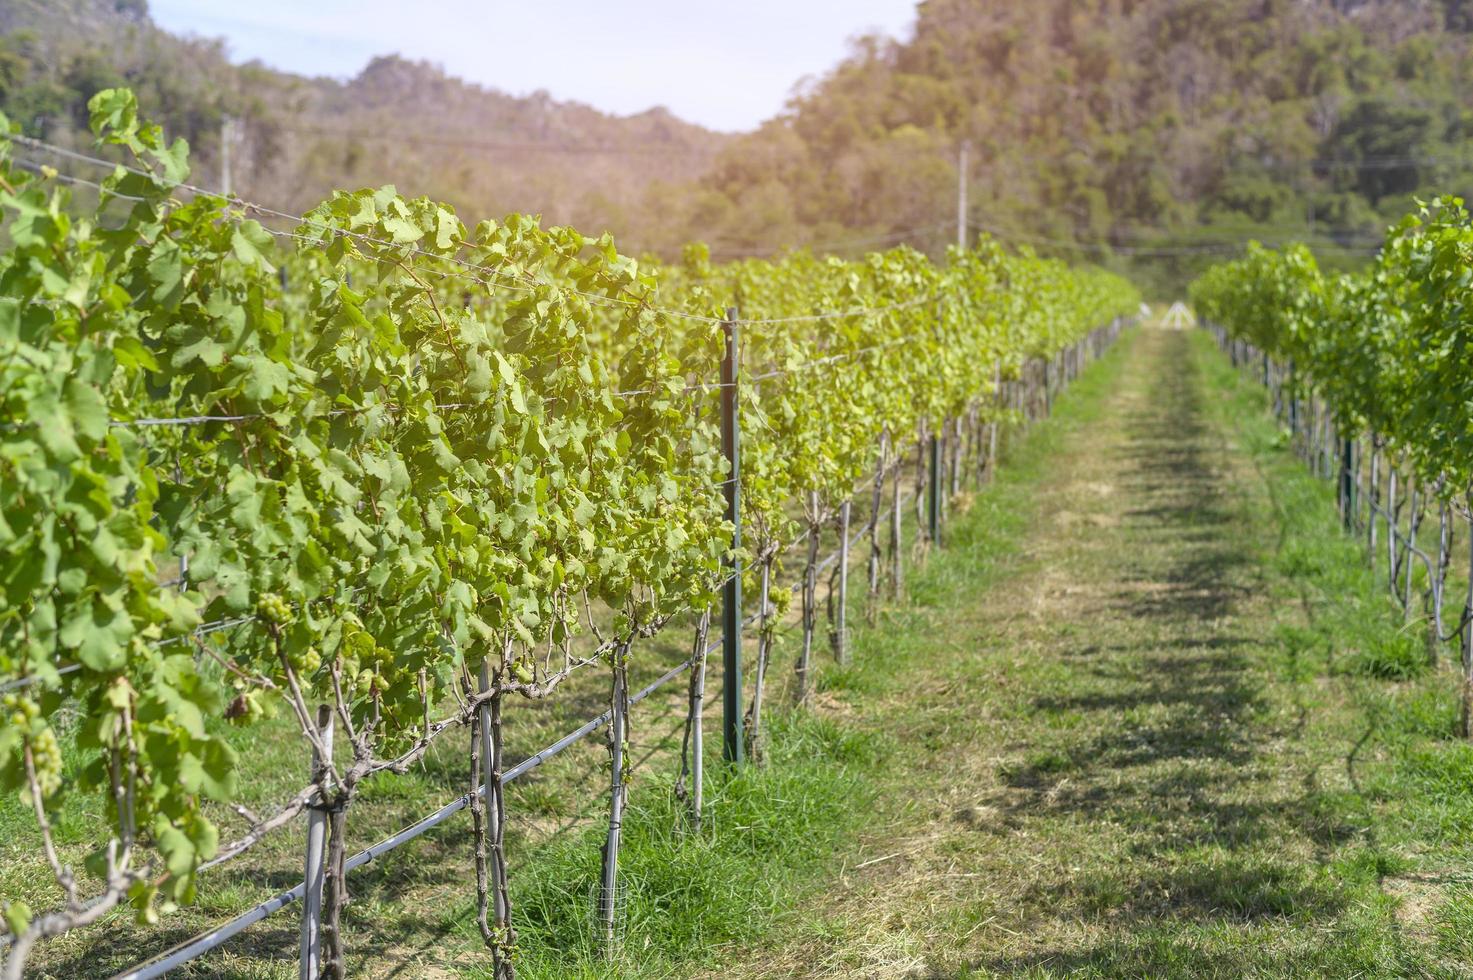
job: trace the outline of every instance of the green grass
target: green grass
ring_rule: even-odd
[[[1059,418],[1035,434],[997,488],[952,530],[952,547],[919,581],[893,684],[843,679],[865,721],[895,735],[920,764],[878,773],[880,816],[860,847],[867,856],[922,843],[779,929],[781,944],[748,954],[723,976],[1461,976],[1466,970],[1468,831],[1473,828],[1473,750],[1453,739],[1456,709],[1451,672],[1429,667],[1422,631],[1408,626],[1362,563],[1361,543],[1340,533],[1330,485],[1308,474],[1268,414],[1263,392],[1235,374],[1205,336],[1148,334],[1065,399]]]
[[[1429,662],[1421,626],[1409,627],[1362,562],[1364,544],[1339,532],[1332,491],[1290,452],[1255,383],[1236,375],[1204,335],[1135,333],[1060,400],[1055,417],[1013,443],[995,485],[962,501],[947,529],[947,547],[907,573],[908,595],[865,627],[860,586],[850,610],[855,663],[840,669],[821,656],[813,710],[786,708],[795,636],[786,636],[775,659],[769,766],[731,773],[712,765],[703,834],[686,834],[672,798],[669,731],[679,720],[679,693],[636,710],[634,735],[651,758],[636,771],[621,858],[620,951],[610,957],[597,941],[591,914],[606,801],[597,740],[512,787],[509,849],[520,975],[531,978],[1141,976],[1465,976],[1473,959],[1473,747],[1458,741],[1454,676]],[[354,875],[349,952],[365,975],[488,977],[490,962],[475,931],[468,840],[455,822]],[[202,893],[201,906],[146,937],[116,924],[49,961],[52,976],[95,975],[257,900],[295,872],[297,843],[286,839],[242,876],[223,876]],[[457,792],[459,761],[449,753],[407,779],[370,786],[359,833],[369,839]],[[289,977],[296,922],[288,913],[193,970],[196,976]],[[525,715],[528,746],[599,700],[594,690],[561,715]],[[294,763],[269,736],[257,746],[260,768]]]
[[[546,849],[514,872],[513,899],[520,947],[519,976],[534,978],[680,976],[694,965],[715,966],[717,951],[726,944],[755,942],[823,876],[828,859],[852,839],[872,801],[873,786],[863,773],[876,764],[882,752],[878,740],[818,718],[779,714],[774,726],[770,764],[763,769],[749,768],[712,786],[703,831],[697,838],[685,831],[667,779],[640,780],[628,816],[620,859],[619,954],[609,957],[599,941],[591,903],[600,871],[601,828],[593,828]],[[474,941],[473,906],[459,902],[448,917],[462,937]],[[490,976],[489,969],[468,970],[470,976]]]
[[[900,711],[890,732],[869,718],[777,708],[770,723],[769,765],[747,768],[734,777],[717,774],[708,792],[709,811],[701,838],[693,840],[682,830],[668,780],[657,778],[636,783],[621,853],[621,952],[610,958],[595,937],[591,902],[600,868],[601,825],[560,842],[513,869],[513,904],[518,932],[519,976],[534,978],[681,978],[703,969],[717,970],[731,948],[754,947],[802,922],[801,912],[844,867],[860,861],[854,854],[885,805],[877,797],[895,790],[912,751],[945,752],[944,730],[926,731]],[[846,704],[888,705],[944,657],[927,628],[956,604],[958,591],[987,588],[1022,544],[1017,533],[1026,525],[1029,481],[1044,478],[1059,421],[1042,425],[1009,448],[1006,471],[996,486],[967,500],[967,509],[947,531],[955,537],[922,568],[910,570],[907,602],[886,606],[875,628],[862,626],[863,600],[856,594],[849,613],[855,662],[846,667],[822,662],[816,682],[818,692]],[[472,905],[461,903],[449,915],[459,937],[476,941]],[[1108,362],[1077,382],[1083,399],[1108,387]],[[796,636],[779,645],[775,664],[788,671]],[[1059,410],[1066,419],[1079,412],[1066,397]],[[467,970],[469,976],[489,976],[489,966]]]

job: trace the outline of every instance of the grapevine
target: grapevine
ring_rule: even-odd
[[[1311,422],[1306,440],[1318,467],[1324,455],[1328,422],[1349,449],[1340,449],[1341,505],[1348,527],[1359,521],[1354,493],[1359,484],[1360,454],[1351,451],[1363,437],[1370,447],[1370,476],[1365,527],[1370,558],[1376,558],[1379,517],[1385,519],[1389,583],[1410,621],[1416,535],[1427,502],[1437,504],[1440,534],[1434,557],[1426,557],[1429,643],[1434,659],[1439,644],[1456,636],[1461,644],[1464,735],[1473,735],[1473,552],[1469,560],[1469,588],[1460,622],[1450,634],[1443,625],[1444,590],[1450,573],[1454,507],[1473,513],[1473,426],[1468,425],[1468,406],[1473,403],[1473,374],[1468,368],[1473,322],[1469,283],[1473,262],[1473,224],[1460,198],[1445,197],[1421,206],[1392,227],[1377,258],[1361,273],[1323,274],[1310,251],[1300,245],[1278,252],[1253,245],[1242,259],[1212,268],[1194,284],[1191,297],[1202,318],[1262,358],[1265,382],[1287,373],[1279,399],[1297,433],[1301,405],[1306,402]],[[1387,500],[1380,499],[1382,461],[1388,467]],[[1409,498],[1407,528],[1399,530],[1398,517]],[[1406,473],[1403,497],[1397,498],[1399,477]]]
[[[492,753],[471,752],[472,785],[499,770],[503,700],[545,698],[581,669],[613,670],[617,704],[630,651],[684,612],[709,610],[729,559],[715,378],[725,304],[737,304],[744,338],[740,402],[753,433],[741,488],[751,588],[763,582],[778,610],[789,601],[781,563],[805,535],[813,543],[865,480],[895,475],[906,442],[1002,417],[993,386],[1135,307],[1139,297],[1118,278],[982,243],[939,264],[905,247],[846,262],[799,252],[774,261],[714,265],[700,245],[670,267],[621,255],[613,242],[516,215],[467,227],[450,207],[385,188],[334,193],[289,232],[265,226],[251,204],[188,189],[188,148],[141,119],[132,93],[114,88],[91,99],[93,132],[120,160],[89,209],[54,172],[29,172],[0,139],[0,200],[11,242],[0,262],[0,679],[9,684],[0,739],[0,784],[33,805],[58,890],[47,913],[7,896],[8,975],[16,976],[37,941],[89,924],[124,903],[145,921],[193,898],[201,865],[238,855],[309,807],[330,813],[324,974],[343,976],[344,828],[364,778],[406,769],[448,730],[488,734]],[[284,713],[320,761],[310,785],[235,840],[222,842],[213,815],[236,800],[243,766],[219,717],[245,727]],[[89,896],[53,847],[48,823],[65,793],[96,797],[112,830],[86,863]],[[484,935],[504,976],[513,943],[500,842],[476,810],[475,848]],[[49,722],[65,704],[88,722],[62,740]],[[813,546],[805,563],[805,632],[812,639]],[[330,752],[316,716],[324,704],[334,717],[340,751]],[[64,750],[88,760],[65,779]],[[496,791],[486,799],[499,829],[502,803]]]

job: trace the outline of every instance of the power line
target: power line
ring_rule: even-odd
[[[794,242],[775,245],[770,244],[747,246],[712,244],[712,256],[733,259],[753,257],[767,257],[787,249],[807,249],[815,251],[835,250],[858,245],[887,243],[928,234],[951,227],[951,222],[939,222],[933,224],[867,236],[819,242]],[[767,253],[761,256],[754,253]]]
[[[674,154],[705,157],[717,156],[725,147],[705,147],[668,140],[661,145],[567,143],[550,141],[478,139],[445,134],[389,133],[285,123],[270,123],[273,128],[294,134],[374,142],[414,143],[468,149],[580,155],[615,155],[668,156]],[[1237,160],[1223,167],[1227,172],[1249,172],[1262,169],[1282,171],[1303,170],[1342,170],[1383,171],[1415,166],[1464,166],[1473,162],[1467,155],[1411,154],[1350,157],[1318,157],[1305,160]],[[946,160],[951,151],[949,146],[907,148],[887,147],[883,151],[886,156],[923,157]]]
[[[1083,241],[1036,236],[1013,233],[997,227],[971,221],[969,225],[1005,241],[1085,252],[1105,252],[1128,257],[1173,257],[1199,255],[1234,254],[1242,250],[1251,238],[1246,238],[1236,241],[1209,242],[1192,245],[1151,247],[1119,246],[1107,241]],[[1381,250],[1379,245],[1361,247],[1336,245],[1312,246],[1316,251],[1327,253],[1360,254],[1372,255]],[[1284,243],[1264,242],[1271,247],[1281,247]]]
[[[1371,171],[1391,170],[1414,166],[1439,166],[1443,165],[1464,166],[1472,162],[1466,155],[1453,156],[1435,155],[1409,156],[1371,156],[1356,158],[1317,158],[1302,162],[1290,161],[1267,161],[1259,164],[1263,169],[1282,170],[1296,170],[1301,169],[1328,170],[1341,169]],[[1256,169],[1250,165],[1241,165],[1231,169],[1244,170]]]
[[[712,157],[720,152],[719,148],[704,148],[685,143],[668,142],[649,145],[611,145],[524,141],[505,141],[398,132],[380,133],[285,124],[275,124],[274,128],[300,135],[312,135],[345,140],[403,143],[483,150],[595,156],[604,155],[670,156],[674,155]]]

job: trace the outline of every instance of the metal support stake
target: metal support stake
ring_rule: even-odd
[[[727,308],[723,329],[725,348],[721,368],[721,421],[723,453],[728,461],[730,470],[726,487],[726,519],[732,523],[732,549],[728,562],[729,577],[723,589],[722,618],[723,650],[723,751],[725,760],[734,763],[744,762],[743,701],[741,642],[742,604],[741,587],[740,433],[738,388],[740,353],[737,308]]]
[[[929,450],[929,470],[928,493],[929,502],[928,515],[928,527],[929,541],[936,546],[940,547],[940,518],[941,500],[940,463],[940,441],[938,436],[934,434],[930,437]]]
[[[501,814],[499,781],[501,777],[499,766],[494,763],[498,757],[495,750],[491,702],[487,701],[478,706],[481,767],[484,778],[483,795],[486,802],[486,839],[498,847],[503,838],[503,831],[500,825]],[[500,873],[493,875],[493,921],[498,928],[506,923],[507,917],[503,892],[500,887]],[[491,691],[491,682],[489,661],[483,658],[479,672],[479,689],[482,694]],[[498,865],[502,857],[498,853]]]
[[[949,519],[952,501],[961,493],[960,477],[962,470],[962,461],[967,449],[967,442],[964,415],[959,414],[952,419],[949,446],[945,447],[946,454],[943,458],[947,484],[947,492],[944,519]]]
[[[618,936],[618,860],[622,834],[622,821],[627,791],[624,779],[626,730],[628,699],[626,666],[628,647],[627,643],[616,648],[612,682],[609,736],[610,754],[610,805],[608,826],[603,858],[597,908],[605,954],[611,956],[616,952]]]
[[[328,813],[320,804],[308,810],[304,871],[304,892],[300,935],[299,976],[302,980],[316,980],[321,970],[321,935]],[[318,706],[316,722],[321,744],[330,757],[333,738],[333,715],[330,706],[323,704]],[[327,761],[314,748],[311,769],[311,779],[318,780]],[[318,804],[327,802],[319,798]]]
[[[1343,526],[1346,531],[1354,530],[1356,508],[1355,495],[1355,486],[1352,472],[1354,443],[1352,439],[1346,438],[1342,440],[1341,465],[1341,491]]]
[[[839,534],[838,581],[834,620],[833,646],[837,662],[846,665],[850,660],[847,639],[846,618],[849,554],[849,534],[851,511],[851,502],[846,500],[840,507],[839,520]]]
[[[987,462],[987,483],[994,482],[997,463],[999,418],[1003,408],[1004,402],[1001,386],[1001,366],[1000,359],[994,362],[993,383],[994,394],[993,401],[993,418],[989,426],[988,437]]]
[[[1289,426],[1291,438],[1298,437],[1298,404],[1295,363],[1291,358],[1288,365],[1289,395]]]
[[[690,807],[690,825],[693,833],[700,834],[704,797],[704,738],[703,713],[705,690],[705,680],[710,614],[709,608],[701,617],[696,631],[692,661],[689,693],[690,731],[690,766],[691,784]]]

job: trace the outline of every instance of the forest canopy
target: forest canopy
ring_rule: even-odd
[[[954,235],[959,145],[972,145],[967,177],[971,227],[1050,254],[1093,260],[1133,274],[1153,291],[1170,291],[1247,239],[1311,242],[1332,265],[1363,262],[1390,221],[1433,193],[1465,193],[1473,182],[1473,162],[1463,148],[1473,121],[1473,73],[1468,56],[1473,0],[986,0],[924,0],[909,38],[862,37],[827,75],[797,88],[786,110],[751,133],[732,138],[684,122],[662,109],[620,118],[538,94],[521,99],[461,82],[433,66],[385,55],[347,82],[299,77],[256,64],[232,65],[223,41],[175,37],[151,24],[144,0],[6,0],[0,7],[0,107],[29,133],[69,145],[85,142],[85,99],[102,87],[125,84],[137,91],[144,110],[191,143],[207,172],[217,172],[222,134],[231,134],[236,190],[290,211],[336,187],[393,183],[449,201],[472,217],[524,210],[587,228],[612,230],[630,247],[673,257],[687,240],[708,241],[718,255],[763,254],[804,243],[844,250],[903,240],[936,254]]]

